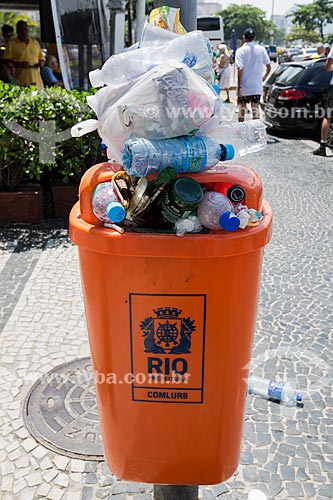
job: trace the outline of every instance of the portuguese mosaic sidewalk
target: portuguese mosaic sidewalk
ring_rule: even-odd
[[[247,499],[249,491],[254,488],[264,491],[269,499],[306,499],[325,500],[333,498],[333,470],[332,315],[333,292],[332,285],[332,183],[333,165],[328,158],[312,158],[310,148],[302,142],[271,138],[267,151],[246,158],[246,162],[258,171],[265,187],[265,198],[271,202],[275,216],[273,241],[266,247],[254,347],[252,371],[259,375],[288,381],[304,393],[304,410],[288,409],[254,397],[248,397],[240,466],[234,475],[227,483],[199,488],[203,499]],[[49,220],[40,226],[0,228],[0,276],[1,282],[0,311],[0,471],[1,475],[0,496],[1,500],[33,500],[43,498],[54,500],[126,499],[143,500],[153,498],[151,485],[120,481],[112,475],[105,462],[64,456],[45,447],[30,434],[23,419],[25,399],[34,383],[44,374],[64,363],[88,356],[89,352],[80,285],[77,251],[69,240],[67,226],[56,220]],[[95,411],[91,403],[91,416]]]

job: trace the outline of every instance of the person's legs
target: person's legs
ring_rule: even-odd
[[[327,140],[330,126],[331,120],[325,117],[323,120],[321,128],[321,142],[326,142]]]
[[[326,156],[326,152],[327,140],[330,126],[331,120],[325,117],[323,120],[321,128],[321,138],[319,146],[314,152],[313,150],[313,154],[319,156]]]
[[[254,102],[251,102],[252,114],[252,118],[255,119],[260,119],[260,113],[259,104]]]
[[[231,89],[227,88],[224,90],[226,90],[227,98],[225,101],[226,102],[230,102],[230,95],[229,90]]]
[[[321,127],[321,138],[319,146],[313,153],[314,155],[321,156],[326,156],[326,150],[327,142],[331,121],[331,117],[333,106],[333,87],[331,86],[326,96],[325,101],[325,116],[323,119]]]
[[[243,122],[245,118],[246,110],[247,103],[249,103],[249,97],[247,96],[241,96],[237,98],[238,110],[238,120],[239,122]]]
[[[240,122],[244,122],[245,115],[246,111],[246,103],[244,102],[239,102],[239,106],[238,121]]]

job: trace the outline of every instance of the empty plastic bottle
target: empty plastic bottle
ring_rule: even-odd
[[[198,208],[197,213],[200,223],[206,228],[215,230],[222,229],[229,232],[234,232],[239,228],[240,220],[234,213],[234,208],[230,200],[223,194],[213,191],[206,191],[204,194],[203,199]]]
[[[173,139],[153,140],[151,141],[143,138],[131,139],[125,143],[124,151],[122,160],[124,168],[128,175],[143,176],[159,172],[168,166],[172,166],[177,172],[200,172],[215,166],[218,162],[232,159],[234,155],[234,148],[230,145],[219,144],[207,137],[182,137]]]
[[[259,120],[249,120],[247,121],[222,125],[207,134],[211,138],[218,142],[232,144],[236,152],[236,156],[242,157],[250,153],[256,152],[266,148],[267,144],[267,139],[266,128],[263,122]]]
[[[119,85],[131,81],[149,70],[154,66],[168,60],[172,59],[185,64],[190,67],[201,76],[211,83],[213,83],[213,76],[211,60],[211,56],[209,52],[206,39],[202,31],[194,31],[172,39],[160,45],[153,46],[149,45],[141,47],[138,49],[125,52],[111,56],[105,63],[101,69],[97,69],[90,72],[89,76],[91,83],[94,87],[100,87],[104,85]]]
[[[295,406],[301,408],[304,406],[302,402],[302,393],[298,392],[287,383],[281,382],[277,382],[272,380],[259,377],[255,376],[250,376],[248,379],[248,393],[260,396],[266,399],[271,400],[290,407]]]
[[[97,185],[93,193],[92,198],[92,206],[94,213],[98,219],[104,222],[114,222],[114,223],[123,221],[126,216],[126,211],[124,207],[121,203],[113,187],[112,182],[105,182]]]

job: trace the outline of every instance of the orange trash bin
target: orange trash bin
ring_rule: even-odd
[[[231,233],[210,230],[207,234],[187,234],[182,237],[172,234],[126,232],[122,234],[103,227],[91,209],[91,195],[97,184],[109,180],[120,167],[114,164],[103,163],[93,167],[83,176],[80,187],[80,200],[73,208],[70,215],[70,237],[78,246],[84,299],[92,361],[94,371],[105,458],[112,472],[121,479],[158,484],[214,484],[227,480],[235,471],[239,462],[248,373],[255,323],[263,251],[271,236],[272,216],[270,205],[262,199],[262,187],[259,177],[252,169],[240,165],[220,166],[219,171],[192,175],[198,182],[229,182],[241,185],[246,191],[245,204],[262,212],[265,216],[258,226]]]

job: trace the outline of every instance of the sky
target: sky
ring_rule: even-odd
[[[231,4],[236,4],[240,5],[245,4],[250,4],[263,10],[266,11],[268,17],[270,18],[272,14],[272,5],[274,2],[274,15],[282,15],[293,6],[296,4],[303,5],[307,4],[312,3],[312,0],[251,0],[231,0],[233,1],[216,0],[217,2],[222,4],[224,8]],[[203,0],[208,2],[213,0]]]

